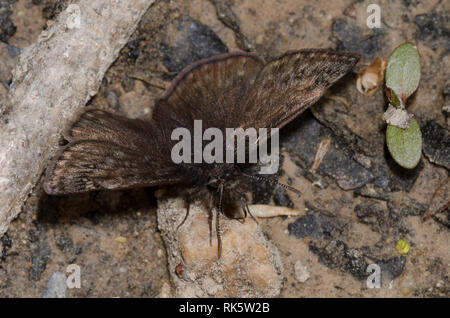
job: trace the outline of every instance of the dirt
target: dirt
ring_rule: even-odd
[[[449,209],[440,212],[444,217],[423,218],[437,188],[448,178],[449,146],[449,120],[442,108],[448,104],[449,52],[449,1],[378,1],[381,8],[381,28],[372,30],[366,26],[368,1],[316,1],[292,0],[168,1],[158,0],[149,10],[117,60],[110,68],[97,95],[90,101],[90,105],[124,114],[133,118],[150,116],[155,102],[179,71],[196,60],[229,51],[251,50],[266,58],[274,57],[288,50],[304,48],[332,48],[360,53],[363,57],[355,70],[330,90],[331,94],[341,97],[350,105],[348,110],[342,102],[326,97],[283,129],[281,140],[283,163],[278,180],[301,190],[301,197],[266,184],[255,184],[253,202],[292,206],[304,213],[299,217],[278,217],[259,221],[264,233],[279,250],[284,268],[284,282],[279,297],[406,297],[450,297]],[[68,276],[67,267],[74,263],[80,267],[81,288],[68,288],[66,297],[155,297],[172,295],[165,248],[157,227],[154,189],[140,189],[131,191],[106,191],[72,196],[50,197],[37,190],[0,242],[0,297],[40,297],[49,293],[50,277],[59,271]],[[405,41],[412,41],[417,45],[421,60],[421,81],[417,91],[408,102],[408,110],[418,118],[424,133],[424,154],[418,167],[410,171],[398,167],[389,156],[385,144],[385,125],[382,118],[387,102],[381,89],[369,98],[356,90],[356,72],[379,56],[388,58],[393,49]],[[12,77],[11,70],[21,49],[34,42],[50,20],[68,5],[70,1],[46,0],[0,0],[0,97],[6,93]],[[319,142],[327,137],[331,138],[330,150],[314,175],[309,172]],[[382,270],[382,288],[368,289],[366,266],[371,263],[378,264]],[[411,247],[408,255],[400,255],[394,247],[399,239],[405,239]],[[296,264],[301,264],[304,280],[296,278]]]

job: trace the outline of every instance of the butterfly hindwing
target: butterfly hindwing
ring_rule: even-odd
[[[120,189],[137,187],[178,183],[183,181],[183,175],[178,173],[177,167],[170,159],[170,150],[163,140],[160,129],[154,122],[135,119],[130,119],[101,110],[89,109],[78,117],[66,133],[69,143],[61,149],[49,167],[44,185],[45,191],[50,194],[63,194],[83,192],[104,189]]]

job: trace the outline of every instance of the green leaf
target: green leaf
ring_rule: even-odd
[[[388,61],[386,71],[386,86],[390,89],[400,98],[404,106],[406,103],[406,99],[417,89],[420,78],[420,68],[419,53],[414,43],[406,42],[395,49],[392,53]],[[392,101],[393,104],[396,104]]]
[[[415,119],[410,119],[409,128],[405,129],[399,128],[395,126],[388,125],[386,133],[387,146],[392,157],[402,167],[410,169],[416,167],[420,160],[422,148],[422,137],[419,125]]]

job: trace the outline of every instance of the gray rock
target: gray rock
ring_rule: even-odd
[[[343,241],[337,240],[332,240],[325,244],[321,244],[320,242],[310,241],[310,250],[319,256],[319,261],[326,265],[328,267],[334,269],[338,269],[349,273],[356,278],[360,280],[364,279],[369,275],[366,271],[368,264],[362,250],[355,248],[350,248]]]
[[[448,25],[449,18],[448,13],[444,12],[441,13],[435,12],[416,15],[414,18],[414,23],[418,26],[420,39],[429,43],[433,49],[435,49],[440,46],[445,48],[446,50],[450,50],[450,31]]]
[[[380,267],[382,272],[382,275],[387,275],[388,279],[394,279],[400,276],[403,272],[405,268],[406,261],[406,257],[405,256],[401,256],[399,257],[395,257],[377,262],[377,263]]]
[[[358,218],[361,223],[369,225],[373,231],[380,233],[386,234],[388,232],[390,224],[389,213],[387,209],[381,203],[376,200],[368,200],[362,203],[355,206],[354,210]]]
[[[446,169],[450,169],[450,135],[448,130],[440,125],[436,122],[432,120],[427,120],[421,127],[423,139],[423,151],[425,155],[430,161],[434,163],[442,166],[446,168]]]
[[[308,112],[294,120],[292,125],[287,126],[282,134],[281,142],[281,146],[285,148],[293,158],[297,157],[304,161],[307,167],[311,167],[314,161],[316,150],[318,145],[323,138],[328,137],[332,139],[330,148],[317,170],[317,174],[329,176],[336,180],[339,186],[345,190],[351,190],[362,186],[372,181],[373,177],[372,173],[354,160],[342,145],[338,141],[335,135],[326,127],[320,123]]]
[[[356,53],[362,54],[364,59],[373,59],[377,53],[381,50],[381,41],[384,34],[379,31],[373,31],[373,33],[367,36],[363,36],[363,31],[355,22],[348,19],[336,19],[332,25],[332,29],[333,33],[339,42],[338,49],[350,51]]]
[[[227,48],[216,34],[208,27],[193,19],[188,16],[183,15],[174,22],[177,31],[176,36],[169,42],[162,46],[162,52],[164,53],[163,62],[165,66],[170,72],[177,73],[193,62],[216,55],[228,52]]]
[[[300,283],[304,283],[305,282],[310,278],[310,274],[307,267],[300,262],[302,261],[296,261],[294,265],[294,271],[295,277]]]
[[[35,233],[36,236],[34,246],[32,250],[32,265],[29,271],[29,279],[37,281],[40,280],[42,274],[46,268],[49,257],[51,253],[51,250],[45,241],[46,237],[44,227],[39,225],[37,233]]]
[[[8,233],[6,233],[1,237],[0,242],[0,261],[4,259],[9,249],[11,248],[12,244],[11,240],[8,235]]]
[[[4,1],[0,1],[0,41],[7,43],[10,37],[13,36],[17,29],[13,22],[11,18],[12,12],[12,7],[15,1],[16,0],[2,0]]]
[[[184,224],[178,228],[186,212],[184,202],[179,198],[158,196],[158,225],[167,249],[169,269],[175,288],[175,297],[273,297],[279,295],[283,282],[283,265],[277,248],[266,239],[256,222],[251,218],[247,218],[244,223],[221,216],[222,255],[218,260],[216,233],[212,232],[212,241],[210,245],[210,230],[208,224],[208,212],[200,203],[191,204],[189,215]]]
[[[284,206],[289,208],[293,208],[295,206],[294,205],[286,191],[278,187],[275,187],[273,198],[275,205],[280,206]]]
[[[436,213],[437,214],[433,215],[433,219],[447,227],[449,230],[450,228],[450,208],[448,208],[444,210],[444,211]]]
[[[67,285],[66,282],[66,276],[60,271],[55,271],[51,276],[47,284],[47,285],[46,289],[42,295],[42,298],[65,298],[66,296]]]
[[[300,217],[295,221],[289,224],[288,225],[288,231],[290,235],[293,235],[297,238],[301,239],[307,237],[320,240],[333,238],[333,232],[341,232],[343,228],[342,222],[338,220],[338,218],[325,211],[318,210],[308,205],[309,210],[307,215]]]

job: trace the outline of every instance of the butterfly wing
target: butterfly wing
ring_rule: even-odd
[[[152,116],[156,121],[166,120],[171,117],[173,123],[180,127],[192,128],[193,121],[201,119],[204,128],[210,127],[221,128],[233,127],[244,118],[241,107],[253,84],[264,63],[262,59],[251,53],[240,52],[236,53],[225,54],[202,60],[187,67],[176,77],[169,88],[155,106]]]
[[[173,118],[178,127],[192,128],[194,119],[202,119],[204,128],[215,127],[220,129],[241,127],[245,129],[250,127],[259,128],[282,127],[318,100],[325,92],[332,85],[352,69],[360,57],[356,54],[325,49],[307,49],[289,52],[265,64],[262,59],[251,53],[236,53],[226,54],[203,60],[193,64],[181,72],[157,104],[153,113],[153,119],[162,120],[168,117]]]
[[[288,53],[266,64],[253,53],[236,53],[221,55],[192,64],[180,73],[156,105],[152,115],[153,121],[134,120],[99,110],[89,110],[81,115],[70,127],[65,135],[69,143],[60,151],[50,167],[44,185],[45,191],[50,194],[61,194],[81,192],[103,189],[115,189],[189,182],[188,174],[183,174],[183,165],[175,165],[170,158],[171,141],[170,136],[173,128],[184,127],[192,131],[195,118],[203,121],[203,128],[213,127],[221,129],[240,127],[281,127],[287,123],[319,99],[329,87],[350,70],[359,58],[355,54],[323,50],[303,50]]]
[[[358,55],[346,52],[341,52],[324,49],[308,49],[289,52],[267,63],[258,75],[242,107],[242,112],[247,115],[242,124],[243,128],[252,127],[258,128],[263,127],[269,128],[276,127],[281,128],[317,101],[325,92],[332,85],[352,69],[359,59]]]
[[[97,109],[89,109],[78,117],[66,132],[65,136],[69,143],[60,150],[48,170],[43,189],[49,194],[65,194],[83,192],[104,189],[121,189],[145,186],[172,184],[186,181],[186,177],[179,173],[177,166],[170,161],[170,150],[164,141],[166,137],[161,132],[161,128],[153,122],[127,118]]]

